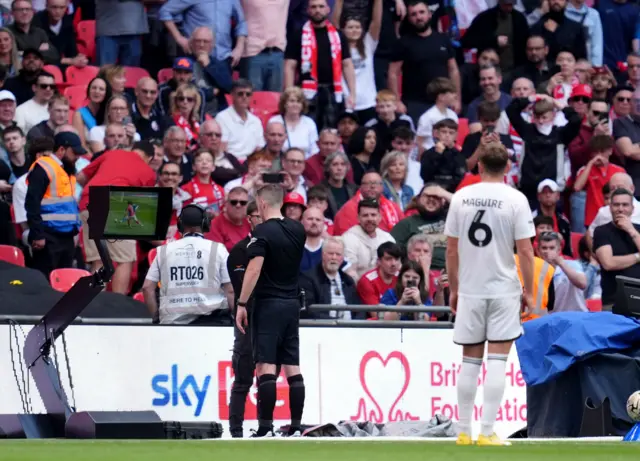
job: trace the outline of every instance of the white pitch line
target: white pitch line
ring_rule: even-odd
[[[439,438],[415,437],[375,437],[280,437],[232,439],[227,438],[215,439],[208,439],[205,441],[233,441],[237,442],[266,441],[284,441],[307,442],[390,442],[411,442],[434,443],[454,443],[457,438],[451,438],[443,437]],[[588,443],[604,443],[621,442],[623,437],[586,437],[584,438],[541,438],[505,439],[516,444],[525,443],[573,443],[577,444]]]

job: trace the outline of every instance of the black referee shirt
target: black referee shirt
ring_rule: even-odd
[[[254,293],[255,298],[276,298],[293,299],[297,298],[299,293],[298,284],[298,278],[306,237],[304,228],[300,222],[287,218],[272,218],[257,226],[247,247],[249,260],[260,256],[265,257],[260,277],[257,283]]]
[[[236,301],[238,300],[241,290],[246,269],[249,259],[247,250],[247,246],[250,241],[250,236],[248,236],[237,243],[230,251],[227,261],[227,269],[234,292]]]

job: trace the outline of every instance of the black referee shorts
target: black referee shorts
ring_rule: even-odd
[[[254,300],[252,332],[252,339],[254,359],[255,363],[261,363],[299,366],[299,330],[300,304],[297,299],[264,298]]]

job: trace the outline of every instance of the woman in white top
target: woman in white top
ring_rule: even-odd
[[[307,159],[319,151],[318,144],[318,133],[316,124],[313,119],[303,114],[307,111],[308,105],[301,89],[297,87],[289,87],[281,94],[278,107],[280,115],[275,115],[269,119],[269,123],[276,122],[284,124],[286,137],[283,147],[283,151],[287,151],[291,148],[297,148],[303,151]]]
[[[374,74],[374,56],[379,40],[382,20],[383,0],[374,0],[371,21],[368,30],[365,34],[362,19],[348,16],[342,24],[342,30],[349,44],[351,56],[355,71],[356,83],[356,92],[355,109],[361,126],[376,116],[375,109],[377,93]],[[340,24],[344,0],[336,0],[333,12],[333,24]],[[348,97],[348,87],[343,76],[343,90]]]
[[[136,131],[136,129],[131,119],[128,101],[124,95],[115,95],[108,101],[106,110],[104,124],[93,127],[89,132],[88,139],[91,151],[95,154],[104,150],[105,148],[104,140],[106,131],[106,126],[111,123],[118,123],[124,125],[125,129],[130,145],[140,140],[140,136]]]

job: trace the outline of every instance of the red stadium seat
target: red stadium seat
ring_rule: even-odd
[[[469,124],[468,119],[464,118],[459,118],[458,123],[458,129],[457,144],[461,146],[464,144],[464,140],[469,133]]]
[[[77,45],[78,52],[84,54],[91,61],[95,60],[96,48],[96,30],[95,20],[85,20],[79,22],[76,29]]]
[[[584,234],[581,233],[571,232],[571,244],[573,255],[576,260],[580,258],[579,251],[579,243]]]
[[[73,85],[88,85],[91,80],[97,76],[99,72],[99,68],[95,66],[87,66],[80,68],[73,66],[69,66],[65,71],[66,80],[68,84]]]
[[[10,207],[11,222],[13,223],[14,227],[15,234],[18,241],[21,241],[23,232],[23,230],[20,224],[16,223],[14,206],[13,203]]]
[[[92,274],[86,270],[71,268],[64,268],[52,271],[49,278],[52,288],[58,291],[66,292],[70,290],[80,278],[90,275]]]
[[[145,302],[143,293],[141,292],[139,292],[134,294],[133,299],[139,302],[143,303]]]
[[[255,91],[253,95],[251,103],[252,112],[258,116],[259,113],[269,112],[267,113],[271,114],[279,112],[278,107],[280,97],[280,93],[276,92],[260,91]]]
[[[77,110],[87,104],[87,100],[86,95],[87,89],[87,85],[73,85],[65,89],[64,94],[69,100],[70,104],[70,108],[73,110]]]
[[[125,72],[126,80],[125,87],[130,88],[135,88],[139,80],[145,77],[151,77],[147,70],[142,68],[136,67],[125,67]]]
[[[149,266],[152,264],[157,254],[157,248],[152,248],[149,252],[147,258],[148,258]]]
[[[64,83],[64,80],[62,72],[56,65],[44,65],[43,70],[53,75],[56,84],[59,84]]]
[[[0,261],[4,261],[18,266],[25,267],[25,263],[24,256],[22,252],[19,248],[9,245],[0,245]]]
[[[601,312],[602,310],[602,300],[600,299],[587,299],[586,302],[587,307],[590,312]]]
[[[171,68],[164,68],[158,71],[157,78],[158,84],[162,84],[170,80],[173,76],[173,69]]]

